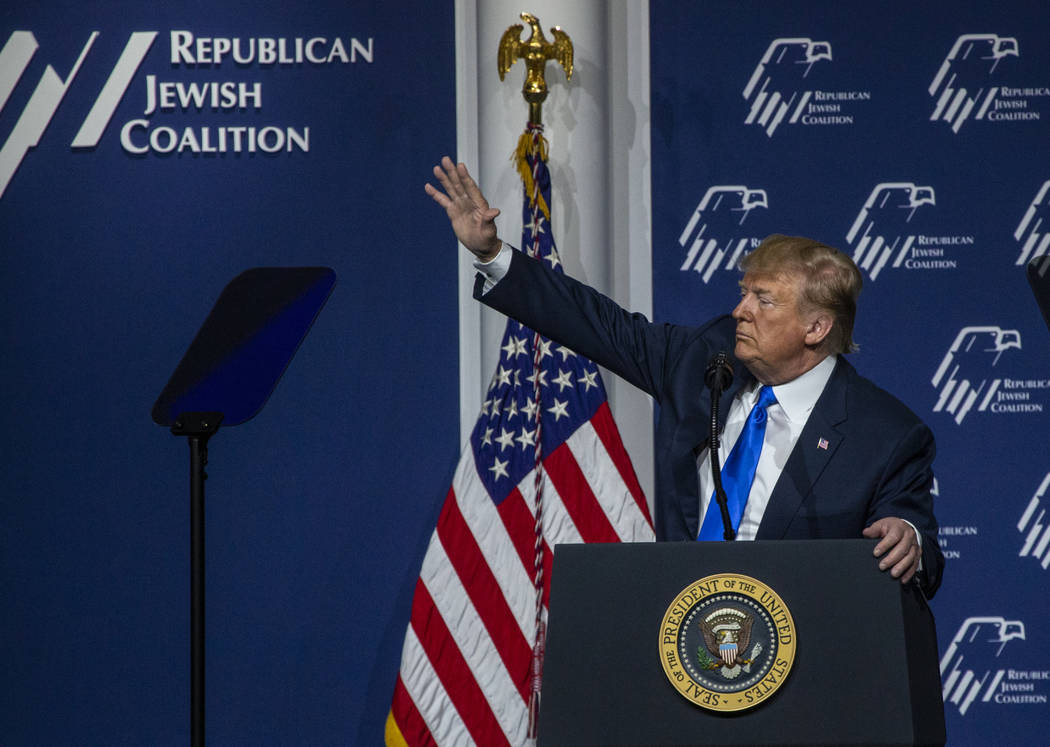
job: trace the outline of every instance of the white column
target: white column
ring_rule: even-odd
[[[524,5],[503,0],[457,0],[457,72],[458,158],[468,164],[492,205],[504,211],[498,222],[501,237],[516,245],[520,244],[522,187],[510,157],[528,120],[528,106],[521,93],[525,73],[524,62],[518,61],[500,82],[495,58],[501,36],[524,9],[538,18],[549,41],[551,26],[561,26],[574,42],[574,75],[570,81],[556,62],[547,63],[546,78],[550,91],[541,115],[550,147],[553,231],[567,273],[606,293],[630,310],[651,314],[651,258],[649,234],[648,4],[644,2],[589,0],[534,0]],[[461,429],[464,440],[475,422],[483,393],[497,361],[505,318],[480,306],[469,297],[474,275],[467,256],[461,256],[460,306],[461,314]],[[612,410],[647,495],[652,496],[652,407],[647,397],[607,372],[603,372]],[[528,39],[527,25],[521,36]]]

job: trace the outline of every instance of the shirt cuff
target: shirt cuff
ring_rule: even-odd
[[[499,253],[487,263],[475,258],[472,265],[485,277],[482,293],[486,293],[492,288],[508,273],[511,262],[513,247],[503,241]]]

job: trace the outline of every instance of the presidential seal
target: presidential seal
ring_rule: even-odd
[[[791,614],[782,599],[762,582],[748,576],[730,573],[708,576],[689,585],[671,603],[662,620],[659,646],[661,664],[672,685],[683,697],[706,709],[727,712],[744,710],[766,702],[787,678],[795,658],[796,632]]]

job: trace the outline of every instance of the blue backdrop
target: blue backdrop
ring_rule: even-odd
[[[0,498],[0,650],[5,666],[0,714],[8,744],[186,744],[189,728],[189,544],[187,448],[149,418],[151,406],[227,280],[251,266],[331,265],[339,284],[262,414],[212,438],[208,488],[208,735],[220,744],[376,743],[388,708],[415,576],[459,452],[455,261],[431,244],[448,226],[420,192],[435,155],[455,148],[453,4],[279,3],[83,3],[43,1],[0,11],[0,376],[5,477]],[[1050,688],[1050,628],[1045,621],[1048,568],[1050,339],[1027,289],[1019,261],[1045,250],[1050,136],[1050,11],[1040,3],[679,3],[651,2],[654,308],[657,319],[698,320],[732,307],[736,294],[733,255],[773,231],[813,235],[857,256],[865,271],[855,365],[925,417],[939,439],[937,511],[949,567],[933,608],[938,620],[950,744],[1042,744]]]
[[[104,2],[43,1],[0,10],[0,128],[0,286],[3,483],[0,506],[0,660],[4,661],[0,709],[5,744],[187,744],[189,729],[189,478],[187,444],[151,422],[149,410],[226,282],[250,266],[328,265],[339,275],[336,289],[263,412],[245,425],[221,430],[211,441],[207,489],[207,736],[216,744],[340,744],[380,742],[421,555],[458,456],[457,298],[455,257],[430,246],[448,227],[421,192],[435,155],[455,149],[453,3]],[[86,128],[87,147],[72,148]],[[95,106],[110,119],[89,119]],[[34,148],[32,132],[47,123]]]
[[[1050,170],[1050,5],[1028,2],[848,3],[680,2],[651,1],[654,315],[659,320],[700,320],[733,308],[737,292],[733,261],[769,233],[808,234],[855,256],[865,278],[856,336],[862,349],[851,358],[860,371],[900,397],[931,425],[938,441],[936,508],[947,565],[942,589],[935,598],[949,745],[1045,744],[1050,692],[1050,628],[1047,611],[1050,480],[1050,337],[1026,284],[1022,261],[1044,251]]]

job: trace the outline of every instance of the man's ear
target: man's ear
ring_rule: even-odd
[[[810,347],[818,347],[823,344],[830,332],[834,324],[833,316],[825,312],[818,312],[810,321],[806,331],[805,344]]]

